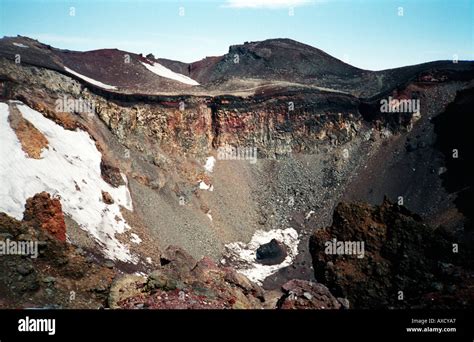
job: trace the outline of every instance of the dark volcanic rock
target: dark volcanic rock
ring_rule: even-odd
[[[196,62],[191,65],[191,76],[201,83],[215,82],[235,78],[255,78],[274,79],[306,83],[316,83],[323,79],[336,79],[340,77],[362,77],[364,71],[347,64],[315,48],[290,39],[271,39],[263,41],[230,46],[228,54],[219,58],[211,57],[203,61]]]
[[[259,247],[256,252],[256,258],[258,262],[267,265],[273,265],[282,263],[286,259],[287,253],[285,245],[273,238],[269,243],[264,244]]]
[[[447,172],[443,173],[441,177],[445,188],[450,193],[456,194],[455,204],[459,211],[462,212],[467,219],[465,225],[466,229],[474,232],[474,189],[473,184],[474,164],[473,157],[474,137],[470,130],[473,124],[472,108],[474,105],[474,88],[471,88],[457,93],[455,101],[448,106],[445,112],[433,119],[437,140],[435,146],[443,153]]]
[[[335,295],[348,298],[354,308],[372,308],[395,307],[403,308],[418,307],[445,307],[449,301],[451,307],[462,307],[472,304],[474,299],[469,290],[472,285],[472,277],[460,266],[467,265],[469,257],[467,245],[462,253],[463,245],[459,244],[459,253],[454,252],[454,241],[441,228],[434,229],[426,225],[417,217],[404,208],[393,204],[385,200],[381,206],[371,206],[364,204],[352,204],[340,203],[335,209],[332,226],[315,231],[310,240],[310,247],[316,279],[326,285]],[[352,255],[327,254],[325,243],[335,238],[339,241],[362,241],[365,245],[365,250],[362,258]],[[460,286],[463,290],[453,295],[445,291],[453,285]],[[446,272],[445,263],[452,263],[457,272]]]
[[[100,165],[101,169],[101,173],[102,177],[106,182],[115,187],[118,187],[125,184],[125,183],[120,173],[120,169],[107,163],[102,160]]]

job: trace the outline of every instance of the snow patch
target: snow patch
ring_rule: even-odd
[[[209,185],[204,182],[205,181],[200,181],[199,184],[199,188],[202,190],[207,190],[212,192],[214,188],[213,189],[213,185]]]
[[[211,173],[213,172],[215,165],[216,161],[215,157],[211,156],[207,158],[204,167],[206,171],[206,172]]]
[[[94,237],[104,250],[104,254],[110,259],[136,263],[138,259],[130,253],[128,247],[121,243],[115,236],[131,228],[121,215],[120,206],[133,211],[132,201],[127,185],[114,188],[102,179],[100,170],[101,154],[88,133],[80,130],[69,131],[20,102],[14,101],[14,105],[18,107],[24,118],[34,125],[49,141],[48,148],[42,151],[41,159],[28,158],[23,150],[17,137],[8,122],[9,111],[7,103],[0,103],[0,211],[22,220],[25,200],[43,191],[60,197],[63,211],[78,223],[80,227]],[[108,205],[102,202],[102,191],[108,192],[116,200],[114,204]],[[123,174],[122,176],[127,184],[127,179]],[[80,189],[76,190],[76,184]]]
[[[21,48],[28,48],[30,47],[21,43],[18,43],[14,42],[13,45]]]
[[[305,220],[311,219],[309,218],[316,212],[312,210],[311,209],[305,217]]]
[[[213,220],[212,216],[210,212],[209,212],[205,215],[210,219],[211,223]]]
[[[129,234],[131,235],[131,239],[130,240],[132,243],[139,244],[143,241],[142,240],[137,234],[134,233]]]
[[[145,63],[141,62],[148,70],[158,75],[159,76],[174,80],[185,84],[192,85],[199,85],[199,83],[192,79],[184,75],[177,73],[176,73],[160,64],[152,61],[152,65]]]
[[[299,240],[297,231],[291,227],[286,229],[278,229],[267,231],[257,230],[248,244],[241,242],[234,242],[226,245],[226,251],[225,256],[235,268],[240,273],[244,275],[252,281],[262,286],[262,281],[280,269],[288,266],[292,264],[298,253],[298,248]],[[273,238],[287,246],[287,256],[282,263],[275,265],[264,265],[257,262],[256,257],[256,250],[263,244],[269,243]]]
[[[118,88],[117,87],[105,84],[101,82],[88,77],[78,73],[73,70],[66,67],[64,67],[65,70],[70,73],[90,83],[102,88],[110,90],[115,90]]]

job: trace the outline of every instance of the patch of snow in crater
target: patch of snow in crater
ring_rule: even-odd
[[[101,154],[88,133],[80,130],[69,131],[20,102],[15,102],[23,117],[36,127],[49,141],[48,147],[42,151],[41,159],[27,158],[15,133],[11,128],[8,121],[9,109],[7,104],[0,102],[0,212],[4,212],[20,220],[22,219],[26,199],[44,191],[59,197],[65,214],[70,216],[102,246],[104,254],[111,259],[137,263],[137,258],[131,254],[127,246],[121,243],[115,236],[131,228],[124,219],[120,210],[120,206],[133,211],[132,201],[127,185],[114,188],[102,179],[100,170]],[[111,205],[103,203],[101,191],[109,192],[116,202]],[[80,187],[80,191],[75,189],[77,183]],[[122,176],[126,182],[126,177]]]
[[[105,84],[101,82],[88,77],[78,73],[78,72],[75,71],[66,67],[64,67],[65,70],[70,73],[90,83],[105,89],[111,90],[115,90],[118,88],[117,87]]]
[[[236,271],[244,275],[252,281],[261,285],[266,278],[279,270],[292,264],[298,253],[298,248],[299,240],[297,231],[291,227],[286,229],[278,229],[267,231],[257,230],[248,244],[241,242],[235,242],[225,245],[226,251],[225,256],[231,263],[235,267]],[[263,244],[269,243],[273,238],[287,246],[287,256],[282,263],[275,265],[264,265],[257,262],[256,257],[256,250]]]
[[[18,43],[14,42],[13,45],[21,48],[28,48],[30,47],[21,43]]]
[[[215,165],[216,161],[215,157],[211,156],[207,158],[204,167],[206,171],[206,172],[211,173],[213,172]]]
[[[202,190],[207,190],[212,192],[214,188],[213,189],[213,185],[209,185],[204,182],[205,181],[200,181],[199,184],[199,188]]]
[[[206,215],[210,220],[212,223],[213,219],[213,218],[210,212],[209,211]]]
[[[139,244],[143,241],[142,240],[137,234],[133,233],[131,233],[131,238],[130,240],[132,243]]]
[[[184,75],[175,72],[167,68],[160,64],[155,62],[151,65],[150,64],[141,62],[147,69],[157,75],[165,78],[172,79],[179,82],[190,85],[199,85],[199,83],[192,79]]]

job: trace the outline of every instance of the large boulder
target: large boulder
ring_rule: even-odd
[[[263,244],[257,249],[256,254],[256,258],[259,263],[266,265],[274,265],[279,264],[283,262],[287,256],[286,246],[282,243],[276,240],[277,239],[272,239],[269,243]]]

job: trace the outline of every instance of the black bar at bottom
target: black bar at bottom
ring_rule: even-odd
[[[174,335],[178,341],[187,338],[223,339],[242,338],[253,340],[260,338],[267,340],[274,336],[280,340],[287,336],[291,336],[292,340],[317,341],[329,338],[372,338],[382,341],[386,339],[401,341],[409,340],[422,341],[474,341],[474,311],[408,311],[404,310],[382,311],[364,310],[332,311],[328,310],[284,311],[261,310],[207,311],[100,310],[0,310],[0,342],[21,341],[65,341],[71,339],[89,339],[93,341],[103,338],[106,342],[114,338],[121,340],[132,338],[132,342],[150,336],[156,341],[168,339]],[[47,331],[18,331],[21,324],[23,330],[33,330],[41,328]],[[54,319],[54,335],[51,323],[48,319]]]

